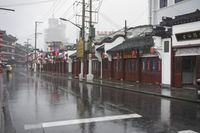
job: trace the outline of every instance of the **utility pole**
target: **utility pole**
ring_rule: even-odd
[[[34,72],[38,71],[35,69],[37,69],[36,58],[36,54],[37,40],[37,22],[35,22],[35,47],[34,51],[35,49],[34,58],[35,63],[34,61],[35,64],[34,67]]]
[[[93,34],[94,29],[92,23],[92,0],[90,0],[90,4],[89,15],[90,16],[89,23],[89,40],[88,41],[89,45],[88,43],[89,57],[89,69],[88,67],[89,70],[87,76],[87,80],[89,81],[93,80],[94,77],[92,73],[92,44],[93,38],[94,34],[93,36],[94,32]]]
[[[26,62],[27,66],[27,72],[28,70],[29,61],[28,63],[29,50],[29,46],[28,48],[29,44],[29,39],[30,41],[29,37],[26,42],[24,42],[26,45],[26,52],[27,58],[26,56],[27,64]]]
[[[81,28],[82,31],[81,32],[82,38],[81,38],[83,42],[83,57],[81,59],[81,73],[79,75],[79,79],[82,80],[83,79],[83,75],[84,71],[83,73],[84,67],[85,53],[85,0],[83,0],[82,3],[82,30]]]
[[[83,42],[84,45],[85,46],[85,0],[83,0],[82,9],[82,37],[84,44]],[[86,48],[84,46],[84,49]]]
[[[37,42],[37,24],[42,23],[42,22],[35,21],[35,54],[34,59],[35,57],[34,62],[35,60],[34,64],[35,64],[34,68],[34,72],[38,71],[37,70],[37,66],[36,61],[37,61],[36,56],[37,58],[36,54]]]

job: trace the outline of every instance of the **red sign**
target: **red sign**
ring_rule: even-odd
[[[150,54],[154,55],[156,52],[155,48],[151,47],[150,50]]]
[[[97,35],[109,35],[115,32],[113,31],[97,31]]]
[[[121,59],[122,57],[121,58],[121,53],[117,52],[113,57],[113,59]]]
[[[137,56],[137,51],[135,50],[127,52],[125,52],[123,54],[123,58],[125,59],[128,58],[126,59],[131,58],[136,58]]]
[[[102,53],[102,58],[104,59],[108,58],[107,54],[106,53]]]

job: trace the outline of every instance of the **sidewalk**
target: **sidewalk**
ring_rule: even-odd
[[[141,93],[149,95],[159,96],[161,97],[168,98],[185,101],[196,103],[200,103],[200,98],[199,100],[197,94],[196,90],[187,89],[183,88],[166,88],[159,86],[161,85],[149,84],[139,83],[127,81],[123,81],[107,80],[101,80],[95,79],[92,81],[88,81],[84,79],[82,80],[77,79],[79,78],[74,78],[62,75],[52,74],[44,72],[42,74],[49,76],[55,76],[61,78],[65,78],[69,80],[76,80],[80,82],[97,85],[108,87],[112,87],[118,89],[122,89],[130,91],[135,91],[133,92]]]

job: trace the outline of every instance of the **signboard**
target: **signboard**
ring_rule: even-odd
[[[127,52],[125,52],[123,53],[123,57],[124,59],[135,58],[137,57],[137,51],[135,50]]]
[[[116,55],[113,56],[113,59],[121,59],[122,58],[121,53],[118,52],[114,54]]]
[[[112,34],[113,33],[115,32],[113,31],[97,31],[97,35],[100,36],[104,35],[107,36]]]
[[[175,35],[177,39],[177,41],[184,41],[191,40],[200,39],[200,30],[198,31],[194,31],[190,32],[180,33]]]
[[[79,58],[83,58],[84,54],[84,44],[82,39],[81,37],[77,43],[76,50],[77,48],[77,57]]]

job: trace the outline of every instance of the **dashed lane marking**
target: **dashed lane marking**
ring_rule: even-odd
[[[61,121],[49,122],[37,124],[30,124],[24,125],[24,129],[27,130],[37,129],[44,128],[55,127],[60,126],[64,126],[78,124],[88,123],[97,122],[108,121],[119,120],[126,119],[137,118],[141,118],[142,116],[138,114],[128,114],[126,115],[121,115],[111,116],[99,117],[93,118],[79,119],[71,120]]]

